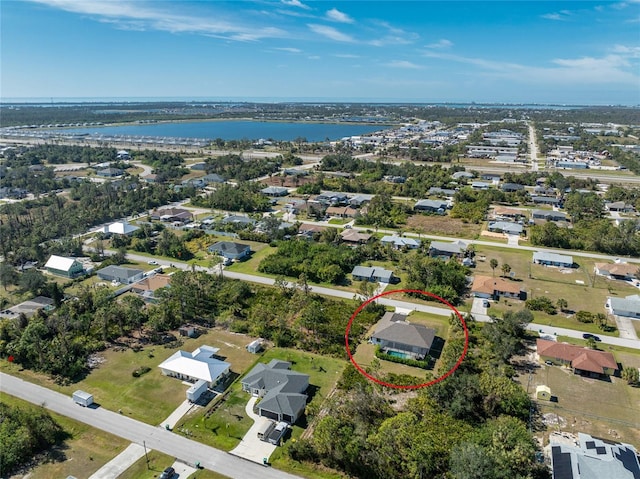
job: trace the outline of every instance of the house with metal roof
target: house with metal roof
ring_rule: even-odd
[[[382,244],[386,244],[391,245],[396,249],[406,248],[411,249],[417,249],[421,244],[420,240],[418,240],[411,238],[407,238],[395,235],[389,235],[381,238],[380,241]]]
[[[393,272],[380,267],[372,267],[356,266],[351,273],[354,281],[367,281],[374,282],[389,283],[393,282],[394,278]]]
[[[494,232],[500,232],[508,234],[520,235],[524,232],[524,228],[522,224],[517,223],[501,221],[495,222],[490,222],[488,226],[488,230]]]
[[[427,199],[423,199],[416,202],[414,206],[414,210],[421,212],[428,212],[433,213],[444,214],[448,206],[448,202],[447,201]]]
[[[624,298],[620,298],[608,297],[605,307],[610,314],[636,319],[640,319],[640,295],[636,294],[637,295],[631,295]]]
[[[431,241],[428,252],[429,256],[444,259],[448,259],[454,256],[460,258],[462,258],[467,250],[468,244],[461,241],[457,241],[452,243],[436,241]]]
[[[640,463],[636,449],[631,445],[598,438],[584,433],[578,433],[578,442],[572,445],[551,440],[550,444],[551,452],[551,466],[553,479],[640,479]]]
[[[115,281],[122,284],[130,284],[140,280],[144,277],[144,272],[139,269],[130,268],[112,265],[111,265],[97,271],[97,276],[101,279],[107,281]]]
[[[258,414],[276,421],[284,421],[290,424],[295,423],[304,411],[308,397],[305,393],[309,386],[309,375],[291,370],[291,363],[274,359],[267,364],[259,362],[241,381],[243,391],[250,392],[253,396],[262,397],[261,401],[257,404]]]
[[[130,224],[125,220],[115,222],[109,225],[104,228],[104,233],[111,234],[130,235],[135,231],[139,229],[139,227]]]
[[[572,268],[574,264],[572,256],[567,255],[563,255],[555,253],[542,251],[537,251],[533,253],[533,263],[548,266],[554,266]]]
[[[176,352],[158,366],[161,370],[163,375],[173,377],[191,382],[196,382],[200,380],[207,382],[209,388],[212,388],[222,380],[229,374],[231,365],[214,357],[220,349],[204,345],[191,352],[181,351]]]
[[[570,366],[573,369],[574,373],[597,378],[605,378],[615,373],[618,369],[618,365],[613,355],[609,352],[595,350],[574,345],[541,339],[536,339],[537,352],[541,361],[549,361],[555,364]]]
[[[242,259],[249,256],[251,252],[251,249],[249,245],[234,242],[226,241],[220,241],[208,247],[208,250],[210,253],[214,253],[229,259]]]
[[[423,360],[427,355],[433,344],[435,337],[435,330],[425,327],[424,325],[409,323],[406,315],[392,312],[387,312],[381,319],[376,326],[375,331],[370,338],[370,342],[380,346],[381,351],[388,354],[409,359]]]
[[[84,273],[84,268],[82,264],[73,258],[66,257],[55,255],[51,255],[51,256],[43,267],[50,273],[59,276],[70,278],[78,277]]]

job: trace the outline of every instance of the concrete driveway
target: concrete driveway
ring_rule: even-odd
[[[634,321],[630,318],[614,315],[615,320],[619,333],[620,338],[632,339],[637,340],[638,338],[634,327],[632,321]]]
[[[267,442],[262,441],[257,437],[257,433],[265,423],[269,422],[268,418],[261,417],[253,412],[253,408],[258,398],[253,396],[248,402],[245,408],[246,414],[255,421],[253,425],[247,432],[238,446],[229,453],[263,465],[264,458],[268,459],[275,450],[277,446],[271,444]]]
[[[145,455],[145,452],[143,446],[134,443],[129,445],[123,452],[110,461],[88,478],[91,479],[112,479],[117,477],[129,468],[134,463]]]

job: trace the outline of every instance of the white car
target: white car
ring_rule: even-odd
[[[158,265],[158,262],[154,260],[149,260],[148,263],[150,265]]]

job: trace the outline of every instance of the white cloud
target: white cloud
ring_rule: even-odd
[[[335,41],[342,42],[354,42],[354,38],[349,35],[341,32],[333,27],[316,24],[308,24],[307,26],[314,32]]]
[[[281,0],[284,5],[301,8],[306,10],[310,10],[312,8],[311,7],[302,3],[298,0]]]
[[[265,38],[284,38],[288,36],[287,32],[277,27],[251,25],[223,19],[222,15],[212,16],[200,16],[184,14],[177,14],[167,8],[175,4],[167,3],[150,3],[139,1],[116,0],[107,2],[99,0],[28,0],[70,12],[92,16],[102,22],[113,24],[119,28],[141,30],[153,29],[173,33],[190,33],[239,41],[253,41]]]
[[[402,60],[395,60],[385,64],[385,66],[391,67],[393,68],[414,69],[422,69],[423,67],[414,63],[408,61]]]
[[[636,58],[636,51],[633,47],[626,51],[628,47],[616,46],[617,50],[625,50],[625,53],[611,53],[601,58],[585,57],[570,59],[550,59],[551,66],[535,66],[456,55],[428,50],[423,54],[427,57],[451,61],[475,66],[488,75],[500,78],[507,78],[513,81],[556,85],[581,84],[628,84],[637,85],[640,81],[636,66],[631,63],[630,58]]]
[[[445,39],[440,39],[439,41],[426,45],[426,48],[437,49],[445,49],[449,48],[453,46],[453,42],[449,40]]]
[[[558,13],[547,13],[549,14],[545,14],[541,15],[541,19],[542,18],[550,20],[561,20],[565,17],[562,16]]]
[[[317,60],[321,59],[321,57],[317,55],[312,55],[307,57],[309,58],[307,59],[313,60]]]
[[[292,53],[302,53],[302,50],[298,49],[299,48],[287,47],[280,47],[278,48],[273,48],[276,50]]]
[[[339,58],[351,59],[360,58],[360,56],[359,55],[351,54],[335,54],[332,56]]]
[[[341,23],[354,23],[354,19],[342,12],[334,8],[326,12],[326,17],[330,20]]]

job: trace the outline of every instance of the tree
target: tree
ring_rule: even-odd
[[[495,269],[496,269],[498,265],[498,261],[494,258],[492,258],[489,264],[492,270],[493,274],[494,276],[495,274]]]
[[[505,277],[511,270],[511,266],[505,263],[501,266],[502,276]]]
[[[16,273],[13,267],[9,264],[3,261],[0,265],[0,281],[6,292],[8,285],[15,284],[16,278]]]
[[[624,379],[630,385],[634,385],[640,383],[640,374],[638,368],[634,367],[627,367],[629,366],[623,368],[621,375],[622,379]]]
[[[590,349],[595,349],[597,348],[597,344],[595,339],[593,337],[589,337],[586,341],[587,345]]]
[[[495,470],[496,466],[493,460],[486,450],[482,446],[472,443],[463,443],[454,449],[451,454],[450,465],[450,473],[457,479],[482,479],[495,476]]]
[[[559,298],[556,303],[561,312],[564,312],[567,307],[568,307],[568,303],[566,299],[562,298]]]

